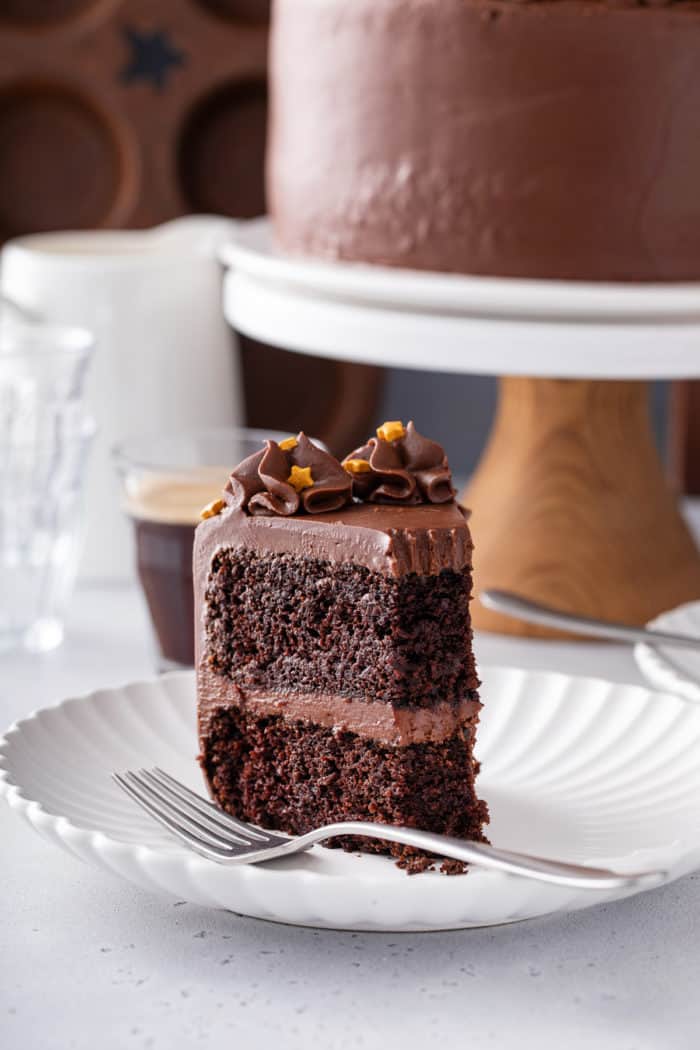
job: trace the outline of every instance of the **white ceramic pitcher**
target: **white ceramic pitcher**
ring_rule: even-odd
[[[11,240],[2,251],[2,293],[47,320],[90,328],[97,338],[97,348],[86,386],[87,407],[97,420],[99,431],[88,473],[86,492],[87,531],[81,574],[85,578],[123,578],[132,573],[131,538],[120,507],[120,491],[110,459],[110,448],[129,434],[153,435],[172,430],[234,425],[242,422],[242,389],[237,348],[221,308],[221,269],[216,251],[235,229],[235,221],[213,216],[185,217],[147,231],[98,231],[37,234]]]

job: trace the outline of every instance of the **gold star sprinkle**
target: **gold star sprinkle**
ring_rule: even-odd
[[[346,471],[352,474],[359,474],[369,472],[371,471],[371,466],[368,460],[358,458],[354,459],[346,459],[342,465]]]
[[[314,484],[314,480],[312,476],[311,470],[308,466],[303,468],[293,465],[287,481],[298,493],[304,489],[310,487]]]
[[[203,520],[216,516],[221,513],[225,506],[224,500],[220,499],[216,499],[203,508],[200,513],[200,519]]]
[[[403,438],[406,432],[402,422],[398,421],[388,421],[382,424],[376,431],[378,439],[390,442]]]
[[[289,437],[279,443],[279,448],[284,451],[290,451],[297,447],[298,443],[297,439],[293,437]]]

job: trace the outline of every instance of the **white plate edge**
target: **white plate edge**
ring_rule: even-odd
[[[700,704],[700,682],[695,682],[673,666],[663,654],[663,646],[656,647],[644,642],[638,642],[634,648],[634,656],[638,666],[647,680],[654,688],[670,692],[695,705]],[[672,619],[674,615],[690,609],[698,610],[698,617],[700,621],[700,599],[683,603],[660,614],[645,625],[648,629],[674,630]]]
[[[96,694],[117,692],[121,689],[147,687],[161,683],[165,680],[194,677],[194,670],[171,672],[108,687],[102,687],[46,705],[15,721],[0,735],[0,798],[5,798],[10,808],[16,811],[38,831],[37,818],[41,824],[52,828],[65,843],[64,831],[97,854],[103,849],[136,851],[154,860],[161,855],[163,847],[125,842],[97,828],[85,828],[75,824],[66,816],[50,812],[38,800],[25,797],[20,786],[10,779],[9,772],[4,764],[4,750],[10,737],[21,730],[23,725],[39,718],[44,712],[91,700]],[[485,665],[480,666],[480,674],[486,675],[491,671],[514,673],[530,678],[540,676],[561,681],[575,680],[600,685],[610,685],[635,691],[648,697],[663,696],[667,693],[635,683],[620,683],[596,676],[572,674],[553,670],[522,668],[515,665]],[[668,867],[668,883],[686,872],[685,860],[689,861],[697,852],[697,864],[692,865],[700,867],[700,846],[692,846],[683,839],[676,838],[667,846],[655,847],[654,852],[668,850],[676,854],[673,865]],[[630,858],[646,850],[638,850],[627,854],[592,858],[585,862],[595,866],[620,867],[620,871],[629,870]],[[214,863],[198,856],[185,848],[174,844],[171,851],[189,863],[205,869]],[[296,872],[304,880],[337,878],[334,874],[321,872]],[[493,880],[516,878],[503,872],[489,871],[478,873]],[[381,883],[364,872],[363,878],[368,884]],[[236,867],[237,872],[250,872],[252,866]],[[673,692],[669,698],[682,702],[682,698]],[[258,872],[265,872],[264,867],[257,867]]]

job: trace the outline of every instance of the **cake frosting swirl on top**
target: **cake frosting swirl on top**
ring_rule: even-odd
[[[224,491],[224,500],[231,507],[245,511],[251,515],[264,515],[291,516],[301,511],[312,514],[337,511],[351,501],[352,482],[335,457],[321,449],[301,431],[296,438],[291,438],[279,444],[269,439],[260,451],[247,458],[234,468]]]
[[[466,523],[467,512],[457,503],[447,460],[442,446],[420,434],[412,423],[387,422],[378,428],[376,437],[340,461],[310,441],[303,433],[279,443],[270,440],[257,452],[234,467],[220,499],[202,509],[195,554],[195,576],[206,578],[215,551],[228,543],[270,553],[294,550],[301,556],[315,556],[335,564],[350,559],[374,572],[397,578],[412,573],[431,576],[446,570],[461,572],[471,564],[471,540]]]
[[[375,437],[340,461],[311,441],[303,432],[282,442],[267,440],[259,451],[245,459],[232,470],[221,500],[216,500],[203,509],[201,519],[216,516],[227,507],[251,516],[291,517],[300,514],[316,515],[337,512],[354,501],[412,506],[420,504],[441,504],[453,502],[455,497],[448,461],[442,446],[420,434],[411,420],[406,427],[399,421],[390,421],[380,426]]]
[[[401,422],[386,423],[377,430],[377,437],[371,438],[367,444],[356,450],[343,460],[343,465],[353,476],[353,495],[367,502],[409,504],[430,503],[439,504],[453,501],[455,494],[448,462],[442,446],[420,434],[411,420],[405,428]]]

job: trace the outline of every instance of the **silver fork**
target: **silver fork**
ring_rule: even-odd
[[[189,848],[210,860],[223,864],[254,864],[304,851],[313,845],[338,836],[359,836],[395,842],[492,870],[497,870],[573,889],[618,890],[640,890],[659,885],[668,875],[663,871],[650,871],[631,874],[545,859],[503,850],[487,845],[411,828],[360,821],[339,822],[320,827],[300,836],[290,837],[266,831],[234,818],[157,767],[112,774],[116,783],[153,818],[169,830]]]

